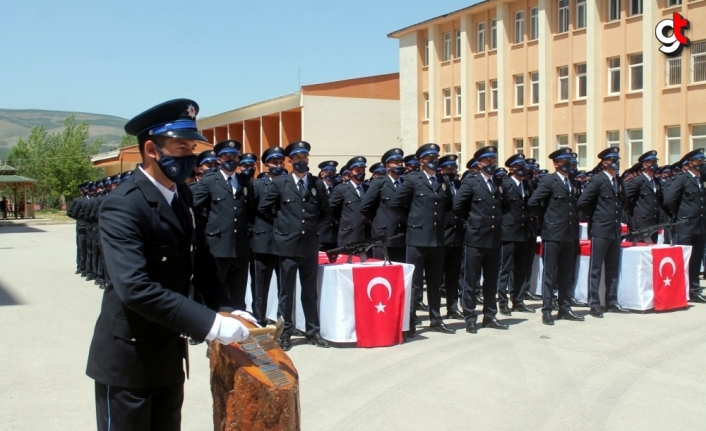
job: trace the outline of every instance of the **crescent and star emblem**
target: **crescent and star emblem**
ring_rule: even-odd
[[[387,288],[388,296],[387,300],[389,300],[391,296],[392,292],[392,288],[390,282],[386,279],[382,277],[375,277],[368,283],[367,290],[367,295],[372,303],[371,292],[374,287],[378,285],[382,285]],[[374,307],[377,308],[377,313],[384,312],[386,306],[381,302]]]
[[[670,257],[664,257],[660,263],[659,268],[659,272],[660,276],[663,280],[665,286],[670,286],[672,280],[668,277],[665,278],[662,273],[665,264],[667,264],[671,265],[672,269],[672,275],[673,277],[676,272],[676,266],[674,260]]]

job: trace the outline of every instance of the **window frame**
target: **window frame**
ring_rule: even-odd
[[[557,92],[558,102],[564,102],[568,101],[570,96],[569,73],[569,66],[561,66],[557,68],[557,76],[558,82]],[[562,71],[565,71],[565,75],[562,75]]]
[[[620,130],[607,130],[606,133],[606,148],[613,147],[611,146],[620,147],[621,142],[620,135]],[[617,138],[617,140],[611,140],[610,138],[610,134],[611,134],[614,133]]]
[[[530,148],[530,157],[536,160],[539,160],[539,137],[531,137],[529,138]]]
[[[491,97],[491,101],[490,112],[494,112],[498,111],[499,107],[498,83],[498,79],[494,79],[489,82]]]
[[[522,138],[515,138],[514,140],[513,138],[514,148],[514,154],[524,154],[524,139]],[[518,148],[518,143],[520,144]]]
[[[674,87],[681,86],[682,82],[682,58],[681,53],[677,56],[667,56],[666,60],[665,69],[666,73],[665,80],[665,87]],[[679,81],[676,83],[672,83],[672,79],[676,76]],[[677,68],[679,73],[674,74],[670,73]],[[677,63],[678,60],[678,65],[674,66],[670,63]]]
[[[444,33],[443,34],[443,54],[442,61],[444,62],[449,61],[452,59],[451,52],[451,32],[446,32]]]
[[[427,37],[424,41],[425,47],[425,51],[423,61],[423,66],[425,66],[425,67],[429,65],[429,61],[430,57],[429,52],[429,47],[430,41]]]
[[[535,106],[539,105],[540,97],[540,93],[539,84],[540,86],[539,77],[539,71],[529,72],[530,82],[530,92],[531,90],[530,99],[530,106]]]
[[[524,74],[513,75],[514,91],[514,103],[515,101],[514,108],[520,108],[524,107]],[[518,83],[518,79],[522,81]]]
[[[587,63],[575,63],[576,85],[576,100],[582,100],[587,98],[588,83],[587,76]],[[585,94],[581,96],[581,91],[582,85],[585,92]],[[584,71],[579,73],[579,67],[583,66]],[[581,84],[583,79],[583,85]]]
[[[424,105],[424,120],[429,120],[430,116],[430,104],[429,95],[428,91],[423,93]]]
[[[561,34],[565,33],[569,31],[569,0],[556,0],[558,8],[557,13],[557,34]],[[566,5],[561,6],[563,2]]]
[[[567,148],[569,147],[569,143],[568,134],[566,135],[556,135],[556,149]],[[565,140],[565,144],[560,141]]]
[[[587,27],[587,4],[586,0],[576,0],[576,20],[575,29],[582,29]]]
[[[705,144],[703,144],[703,147],[706,147],[706,123],[698,123],[700,124],[695,124],[689,125],[690,137],[690,149],[688,150],[693,150],[696,146],[694,143],[694,139],[704,140]],[[702,135],[694,135],[694,128],[698,127],[704,127],[704,134]],[[700,148],[702,144],[699,144]]]
[[[628,54],[629,78],[629,90],[631,93],[640,92],[644,89],[644,56],[642,52],[638,52],[640,53]],[[639,88],[633,88],[636,81],[638,81],[633,75],[639,72]],[[639,56],[641,62],[632,64],[633,59]]]
[[[485,48],[486,42],[485,38],[486,26],[486,22],[478,22],[476,28],[476,52],[480,53],[485,52],[486,46]]]
[[[587,135],[584,131],[584,133],[574,133],[574,139],[577,156],[578,166],[583,167],[588,167],[588,154],[587,150],[588,148],[587,139]],[[581,162],[583,158],[583,163]]]
[[[690,46],[690,73],[691,83],[697,83],[706,82],[706,40],[701,40],[692,42]],[[701,67],[701,74],[703,79],[699,80],[694,79],[697,77],[696,65],[697,57],[702,62],[698,65]],[[697,47],[702,48],[702,52],[697,52]]]
[[[530,8],[530,29],[529,40],[537,40],[539,37],[539,32],[538,11],[538,7]]]
[[[613,57],[607,59],[608,65],[607,71],[608,77],[607,76],[608,92],[608,96],[619,95],[621,92],[621,57]],[[613,78],[613,73],[617,72],[617,91],[613,91],[613,87],[614,82],[616,82]],[[611,61],[617,59],[618,63],[617,67],[611,67]]]
[[[608,10],[607,17],[607,21],[610,22],[619,21],[621,18],[621,0],[608,0],[607,3]]]
[[[458,117],[462,115],[462,95],[461,86],[456,86],[455,88],[456,100],[456,116]]]
[[[665,127],[665,153],[667,156],[667,160],[669,164],[675,163],[681,159],[681,153],[682,155],[681,146],[681,127],[677,125],[678,126],[669,126]],[[675,141],[678,143],[678,149],[674,158],[673,158],[671,153],[670,148]],[[672,130],[676,129],[678,132],[678,136],[674,137],[669,135],[670,128]]]
[[[442,91],[443,113],[443,117],[444,119],[449,118],[451,118],[452,114],[451,113],[451,89],[449,88],[444,88]]]
[[[490,39],[490,43],[489,50],[496,50],[497,48],[497,19],[492,19],[491,22]]]
[[[514,17],[515,17],[514,24],[514,44],[520,44],[524,42],[524,24],[525,10],[515,12]]]
[[[642,15],[643,13],[644,7],[643,0],[629,0],[629,15],[627,16],[635,16]]]
[[[486,81],[480,81],[476,83],[476,88],[477,102],[476,106],[477,110],[476,113],[485,113],[487,108],[486,89],[487,88]]]
[[[644,129],[640,128],[635,129],[626,129],[626,140],[629,165],[631,166],[636,163],[639,156],[643,153],[644,147]],[[641,136],[638,140],[637,138],[633,139],[632,134],[634,132],[638,132],[639,131]],[[637,151],[633,151],[637,142],[639,142],[639,148]]]
[[[455,57],[457,58],[461,58],[462,54],[462,33],[460,29],[456,29],[455,31],[456,43],[456,48]]]

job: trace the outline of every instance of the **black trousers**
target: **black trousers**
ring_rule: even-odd
[[[529,277],[526,270],[526,263],[528,251],[528,244],[525,240],[524,242],[503,242],[501,249],[501,261],[500,272],[498,282],[498,305],[503,306],[508,306],[508,294],[512,299],[513,304],[518,304],[522,302],[529,286]],[[532,255],[534,257],[534,249],[531,249]]]
[[[144,389],[140,388],[125,388],[109,386],[95,381],[95,396],[97,427],[98,431],[177,431],[181,429],[181,410],[184,396],[183,383],[179,383],[161,387]]]
[[[537,244],[536,237],[533,236],[526,244],[527,250],[524,259],[526,277],[525,280],[525,286],[522,287],[522,291],[524,292],[524,297],[520,297],[520,301],[525,299],[528,293],[530,293],[531,287],[531,282],[534,262],[536,254],[536,250]]]
[[[94,238],[96,234],[91,223],[88,223],[86,229],[86,273],[88,277],[94,278],[95,276],[94,257],[93,259],[94,247]]]
[[[466,281],[469,288],[464,290],[461,301],[464,312],[464,317],[467,324],[477,322],[476,303],[476,297],[475,293],[478,289],[479,277],[482,270],[483,282],[482,286],[483,294],[483,314],[484,318],[492,318],[496,316],[497,312],[496,296],[500,266],[501,248],[480,248],[465,246],[466,276]]]
[[[306,322],[306,332],[309,337],[319,332],[318,297],[317,287],[318,273],[318,253],[316,252],[303,257],[287,257],[281,256],[279,260],[281,289],[279,299],[279,308],[282,313],[284,324],[283,335],[291,336],[295,329],[293,312],[295,300],[297,271],[299,271],[299,278],[301,286],[301,300]]]
[[[542,313],[551,313],[553,309],[553,293],[555,289],[558,294],[558,302],[561,312],[571,311],[570,300],[572,296],[571,289],[573,288],[572,279],[572,275],[576,264],[577,252],[575,241],[543,241],[543,260],[544,266],[542,286],[542,300],[543,304],[542,309]]]
[[[233,258],[215,257],[221,278],[227,289],[227,292],[236,309],[239,310],[246,310],[246,305],[245,300],[247,285],[249,259],[249,255]]]
[[[441,297],[440,292],[444,263],[444,247],[425,247],[407,246],[407,263],[414,265],[413,280],[412,282],[413,290],[411,297],[413,302],[410,305],[410,325],[413,325],[417,318],[415,307],[415,303],[421,300],[422,294],[423,278],[426,277],[427,287],[427,295],[429,310],[430,323],[441,323],[440,304]]]
[[[93,224],[91,230],[92,228],[92,240],[91,244],[92,252],[91,256],[92,260],[91,265],[92,271],[93,269],[94,278],[98,278],[99,265],[100,257],[100,246],[99,237],[100,233],[97,224]]]
[[[77,232],[77,269],[82,273],[86,273],[86,223],[79,221],[76,226]]]
[[[446,292],[446,303],[447,313],[455,312],[459,312],[459,281],[461,273],[462,261],[464,255],[463,250],[463,246],[456,246],[454,247],[444,247],[444,260],[443,279]]]
[[[265,326],[267,318],[266,315],[270,285],[273,274],[279,263],[279,258],[277,255],[261,253],[252,253],[251,258],[251,286],[253,302],[252,303],[253,315],[261,326]],[[280,273],[276,272],[278,298],[281,292]],[[278,315],[282,314],[281,310],[278,310]]]
[[[601,302],[599,292],[603,265],[605,268],[605,304],[609,307],[618,303],[617,299],[618,287],[620,272],[620,240],[604,238],[591,237],[591,251],[589,269],[589,307],[599,307]]]
[[[706,235],[692,235],[678,234],[675,236],[677,245],[688,245],[692,246],[692,252],[689,263],[689,290],[690,296],[700,293],[699,277],[700,271],[700,266],[704,256],[704,248],[706,244]]]

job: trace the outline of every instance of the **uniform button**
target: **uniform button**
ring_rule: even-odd
[[[233,220],[237,222],[237,218],[236,218]]]
[[[163,262],[167,261],[167,257],[162,257],[162,262]]]
[[[234,233],[237,233],[237,229],[236,230],[235,228]]]
[[[435,202],[435,205],[438,205],[438,202]]]
[[[305,209],[302,209],[303,214],[305,211]]]
[[[136,339],[135,338],[131,338],[131,342],[136,342]]]
[[[305,234],[305,231],[302,231],[302,234]]]
[[[496,217],[492,216],[493,219]]]
[[[437,215],[437,212],[434,212],[434,215]]]
[[[302,223],[305,223],[305,220],[302,220]]]
[[[492,225],[491,228],[494,228],[496,226]]]
[[[435,221],[434,223],[435,227],[437,224]]]
[[[237,207],[234,207],[234,210],[237,210]]]

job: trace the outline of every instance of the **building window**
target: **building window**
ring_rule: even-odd
[[[497,20],[495,19],[494,18],[491,22],[490,44],[490,50],[497,49]]]
[[[558,0],[558,20],[557,33],[561,33],[568,32],[569,28],[569,0]]]
[[[524,140],[521,138],[517,138],[515,139],[514,140],[515,150],[515,154],[524,154]]]
[[[524,38],[524,11],[520,11],[515,13],[515,24],[514,43],[522,43]]]
[[[515,106],[520,107],[524,106],[524,79],[523,75],[514,75],[515,95]]]
[[[450,154],[451,152],[451,144],[445,144],[443,145],[444,149],[444,154]]]
[[[584,62],[584,64],[577,64],[575,68],[576,78],[576,90],[577,92],[576,97],[579,99],[585,98],[587,95],[587,66]]]
[[[557,68],[558,74],[558,97],[560,101],[568,100],[569,96],[569,68],[566,66]]]
[[[691,59],[692,83],[701,82],[706,81],[706,41],[692,43],[690,50],[691,54]]]
[[[586,0],[577,0],[576,9],[576,23],[575,28],[580,29],[587,27],[587,11]]]
[[[615,21],[620,19],[621,5],[621,0],[608,0],[607,5],[608,3],[608,21]]]
[[[616,94],[620,93],[620,57],[608,59],[608,94]]]
[[[456,115],[459,116],[462,114],[462,98],[461,87],[459,86],[460,87],[455,87],[456,99]]]
[[[676,86],[681,85],[681,55],[673,57],[667,57],[666,64],[666,86]]]
[[[531,90],[531,105],[539,105],[539,72],[530,72]]]
[[[497,150],[498,146],[498,141],[496,140],[493,140],[489,141],[490,146],[494,146]]]
[[[667,0],[667,7],[677,6],[682,4],[682,0]],[[690,0],[693,1],[695,0]]]
[[[461,31],[462,30],[459,29],[455,30],[456,42],[456,50],[455,52],[456,58],[461,58],[462,49],[461,38]]]
[[[447,89],[443,89],[443,114],[444,118],[449,118],[451,115],[451,91],[448,87]]]
[[[578,165],[584,167],[588,166],[587,149],[587,136],[584,132],[583,134],[575,134],[575,142],[577,151],[578,159]]]
[[[638,53],[629,56],[630,79],[630,91],[638,91],[643,89],[643,57],[642,53]]]
[[[430,65],[429,64],[429,41],[430,43],[429,39],[425,39],[424,41],[425,51],[424,57],[424,61],[423,65],[426,66]]]
[[[477,28],[477,52],[484,52],[485,50],[485,32],[486,26],[484,22],[482,23],[478,23]]]
[[[569,146],[568,135],[557,135],[556,140],[557,145],[557,149],[565,148]]]
[[[458,159],[461,159],[462,154],[461,143],[456,143],[454,144],[455,146],[456,152]]]
[[[485,112],[486,108],[486,84],[483,80],[483,82],[477,82],[477,108],[479,113]]]
[[[451,34],[452,33],[448,32],[443,34],[443,61],[449,61],[451,58]]]
[[[540,159],[539,158],[539,138],[537,137],[534,137],[530,138],[530,150],[531,158],[533,158],[536,160]]]
[[[485,147],[485,141],[477,141],[476,144],[476,151],[477,151]]]
[[[706,123],[701,125],[696,125],[692,126],[691,141],[691,149],[698,148],[706,148]]]
[[[629,155],[630,165],[635,164],[640,156],[643,152],[643,133],[642,129],[628,130],[628,151]]]
[[[498,109],[498,83],[497,78],[496,80],[492,80],[490,81],[491,91],[491,110],[493,111],[497,111]]]
[[[629,14],[630,16],[641,15],[643,12],[643,0],[630,0],[630,7]]]
[[[534,40],[538,39],[539,33],[538,11],[538,7],[530,8],[530,32],[529,39]]]
[[[424,119],[427,120],[429,119],[430,104],[429,101],[429,93],[423,93],[424,101]]]
[[[680,126],[674,127],[666,127],[666,142],[668,158],[668,163],[673,164],[677,162],[681,159],[681,141]]]
[[[606,134],[606,148],[613,147],[619,147],[620,145],[620,135],[619,131],[607,131]]]

